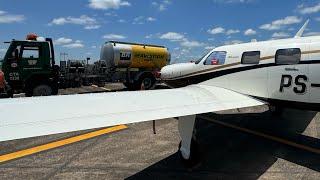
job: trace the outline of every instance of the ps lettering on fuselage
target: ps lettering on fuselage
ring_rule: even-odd
[[[305,75],[298,75],[295,77],[291,76],[293,75],[284,74],[283,76],[282,74],[280,85],[280,90],[279,90],[282,94],[285,90],[286,89],[290,89],[293,85],[293,92],[297,94],[304,94],[307,90],[307,86],[306,84],[308,80],[308,77]]]

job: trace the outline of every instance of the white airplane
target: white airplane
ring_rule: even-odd
[[[223,46],[216,48],[195,63],[170,65],[162,69],[162,77],[171,86],[183,86],[196,83],[197,84],[175,89],[144,91],[60,96],[5,99],[0,99],[0,141],[7,141],[17,139],[83,130],[109,126],[169,118],[174,117],[179,117],[178,127],[181,138],[181,146],[179,151],[183,160],[191,162],[197,156],[192,144],[196,144],[192,138],[196,114],[263,105],[267,103],[272,103],[312,110],[320,110],[320,36],[308,37],[301,37],[307,22],[294,38],[289,39],[247,43],[238,45]]]
[[[295,38],[245,43],[218,47],[212,50],[194,63],[184,63],[165,66],[161,71],[161,76],[165,83],[172,87],[183,87],[192,84],[198,84],[210,86],[216,86],[230,90],[262,100],[276,106],[295,107],[295,108],[320,111],[320,36],[301,37],[301,36],[309,21],[308,20],[294,37]]]

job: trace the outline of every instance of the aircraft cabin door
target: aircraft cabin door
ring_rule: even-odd
[[[301,50],[307,50],[304,48],[290,48],[286,49],[279,49],[276,51],[275,60],[276,66],[270,67],[269,70],[269,98],[275,100],[279,100],[299,102],[308,102],[309,98],[309,94],[307,91],[309,87],[308,79],[309,73],[309,66],[306,64],[299,64],[302,60],[306,59],[307,55],[303,54]]]

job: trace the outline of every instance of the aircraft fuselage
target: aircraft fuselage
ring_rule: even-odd
[[[181,87],[198,83],[221,87],[258,98],[269,102],[273,104],[284,106],[291,106],[302,109],[316,110],[320,110],[320,36],[314,36],[312,37],[306,37],[277,40],[222,46],[214,49],[195,63],[186,63],[170,65],[163,68],[161,72],[162,78],[166,84],[172,87]]]

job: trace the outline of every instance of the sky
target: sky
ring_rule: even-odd
[[[67,53],[66,59],[85,59],[89,57],[94,61],[99,60],[101,45],[110,40],[163,45],[169,48],[172,56],[171,63],[194,61],[213,48],[221,45],[245,42],[250,42],[253,38],[259,41],[266,40],[293,37],[307,19],[311,20],[304,36],[320,35],[320,0],[216,0],[53,0],[30,0],[26,1],[16,0],[0,0],[0,42],[9,41],[13,39],[24,39],[28,33],[35,33],[40,36],[53,38],[55,47],[57,60],[63,58],[59,53]],[[0,57],[3,57],[8,45],[0,43]]]

